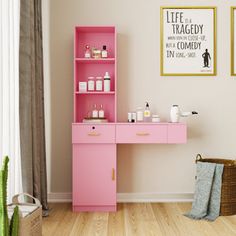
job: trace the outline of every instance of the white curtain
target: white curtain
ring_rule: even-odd
[[[20,8],[20,0],[0,0],[0,162],[2,166],[3,156],[8,155],[10,159],[9,165],[8,184],[8,202],[10,202],[13,195],[22,191],[21,165],[19,125],[19,44]]]

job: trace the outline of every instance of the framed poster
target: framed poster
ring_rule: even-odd
[[[235,41],[236,35],[236,31],[235,27],[236,27],[235,21],[236,17],[236,7],[231,7],[231,75],[234,76],[236,75],[236,59],[235,61],[236,49]]]
[[[161,7],[161,76],[211,76],[216,75],[216,7]]]

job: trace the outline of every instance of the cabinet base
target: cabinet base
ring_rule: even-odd
[[[115,212],[117,210],[117,206],[116,205],[112,206],[114,205],[110,206],[73,206],[73,212]]]

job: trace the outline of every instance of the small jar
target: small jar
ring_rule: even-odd
[[[136,112],[137,114],[137,122],[143,122],[143,111],[142,107],[138,107]]]
[[[133,123],[137,121],[137,116],[136,112],[132,112],[131,115],[132,113],[131,118],[132,116],[131,122]]]
[[[132,122],[132,113],[130,112],[128,112],[128,122]]]
[[[88,77],[88,91],[94,91],[95,88],[94,77]]]
[[[101,50],[99,50],[95,48],[92,50],[92,54],[93,58],[97,59],[101,58]]]
[[[103,84],[102,77],[96,77],[96,91],[102,91],[103,89]]]
[[[159,115],[152,115],[152,122],[156,123],[154,122],[160,122],[160,118]]]

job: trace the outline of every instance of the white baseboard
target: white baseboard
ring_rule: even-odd
[[[48,202],[72,202],[72,194],[70,193],[63,193],[55,192],[57,193],[53,192],[49,192],[51,193],[48,193]]]
[[[117,201],[120,202],[164,202],[192,202],[193,200],[193,193],[118,193],[117,196]]]
[[[178,202],[192,202],[193,200],[193,193],[118,193],[117,196],[117,201],[122,203],[127,202]],[[72,194],[70,193],[48,193],[48,201],[51,202],[71,202],[72,200]]]

